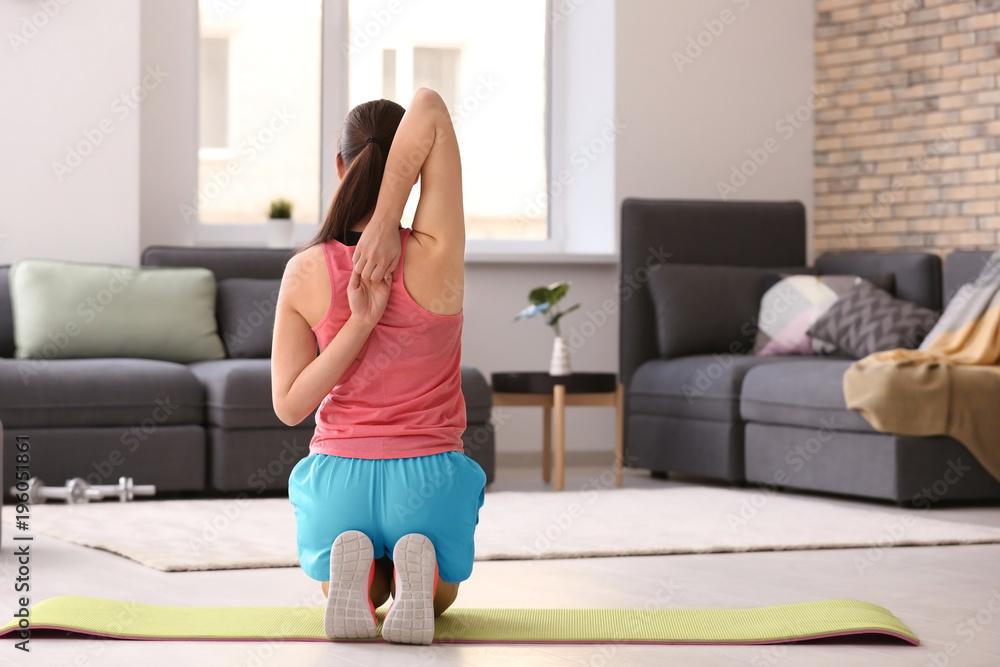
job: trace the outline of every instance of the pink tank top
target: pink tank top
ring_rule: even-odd
[[[463,451],[462,435],[466,427],[466,407],[461,388],[460,358],[463,312],[451,315],[435,314],[419,305],[404,288],[403,271],[406,244],[412,230],[400,229],[402,255],[393,277],[386,309],[355,360],[338,383],[322,401],[316,413],[316,428],[310,443],[310,452],[353,458],[376,459],[416,457],[451,451]],[[313,329],[321,350],[325,349],[351,315],[346,289],[352,270],[355,247],[332,241],[322,244],[332,289],[331,303],[325,316]]]

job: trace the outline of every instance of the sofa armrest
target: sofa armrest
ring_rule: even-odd
[[[467,365],[461,365],[461,387],[467,410],[467,422],[472,423],[486,423],[490,418],[492,406],[492,391],[484,376],[477,368]]]

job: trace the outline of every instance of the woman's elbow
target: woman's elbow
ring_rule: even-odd
[[[273,401],[273,408],[275,414],[281,422],[287,426],[294,427],[303,421],[307,415],[301,415],[289,406],[286,401],[275,399]]]
[[[447,115],[448,111],[446,103],[438,92],[430,88],[424,87],[420,87],[415,92],[411,106],[416,106],[422,109],[434,112],[440,112]]]

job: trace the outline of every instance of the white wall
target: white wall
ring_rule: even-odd
[[[618,202],[630,196],[720,199],[717,182],[729,179],[731,167],[749,159],[746,151],[761,148],[769,137],[774,139],[778,148],[731,199],[793,199],[805,202],[811,220],[813,197],[813,124],[811,118],[788,137],[775,124],[809,100],[813,83],[813,1],[792,0],[616,0],[616,112],[626,126],[617,145],[616,185]],[[692,39],[707,31],[705,20],[719,33],[702,35],[702,52],[689,63],[675,64],[674,52],[684,53]],[[729,24],[721,23],[722,11],[728,11]]]
[[[613,222],[616,218],[615,187],[616,145],[620,135],[616,133],[615,68],[615,2],[608,0],[555,0],[553,6],[551,40],[552,73],[549,182],[550,188],[550,219],[554,228],[565,233],[564,250],[575,253],[617,253],[618,238]]]
[[[0,2],[0,31],[4,36],[0,51],[0,114],[0,155],[4,156],[0,179],[0,242],[0,262],[5,264],[25,256],[135,264],[139,250],[139,125],[141,105],[134,110],[117,99],[140,84],[139,3],[126,0],[90,0],[63,5],[56,2],[50,17],[34,2]],[[69,145],[85,152],[96,144],[75,168],[59,177],[54,171],[53,162],[66,163]]]
[[[140,191],[141,195],[140,250],[151,245],[192,245],[196,238],[195,224],[187,224],[179,211],[179,203],[191,205],[198,183],[197,164],[193,159],[198,149],[198,118],[197,97],[191,93],[197,90],[198,64],[198,7],[196,2],[177,2],[173,0],[141,0],[141,60],[144,65],[157,66],[170,73],[163,86],[143,102],[142,109],[140,164]]]

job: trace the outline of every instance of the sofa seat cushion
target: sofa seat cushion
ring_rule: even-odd
[[[270,359],[229,359],[194,363],[188,366],[204,387],[206,395],[206,418],[209,425],[230,429],[263,428],[281,428],[285,427],[274,412],[271,391]],[[310,413],[297,427],[315,427],[314,413]]]
[[[165,361],[127,358],[94,358],[90,359],[14,360],[0,359],[0,419],[8,429],[94,426],[95,427],[149,425],[201,425],[203,420],[203,390],[197,379],[185,365]]]
[[[729,422],[740,421],[740,393],[744,378],[751,369],[778,364],[800,364],[809,357],[720,355],[696,355],[666,360],[656,359],[645,363],[634,373],[629,390],[629,410],[631,414],[644,414]]]
[[[801,362],[772,364],[751,369],[744,380],[740,404],[740,413],[744,421],[797,426],[838,431],[871,432],[875,431],[861,415],[846,407],[842,386],[843,376],[852,360],[807,358]]]

